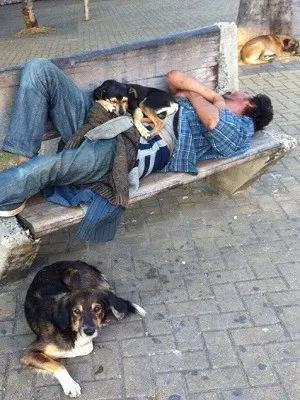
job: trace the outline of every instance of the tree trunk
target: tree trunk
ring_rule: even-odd
[[[89,20],[89,0],[83,0],[84,2],[84,20],[87,21]]]
[[[292,35],[292,0],[240,0],[239,10],[237,19],[238,33],[238,45],[241,46],[253,37],[266,34],[281,34]]]
[[[33,8],[33,0],[22,0],[22,11],[23,17],[25,24],[26,28],[28,29],[36,27],[39,27],[38,22],[35,16]]]

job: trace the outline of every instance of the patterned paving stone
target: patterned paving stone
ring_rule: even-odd
[[[178,373],[171,373],[167,374],[161,374],[157,376],[156,384],[158,388],[157,396],[157,400],[163,400],[167,399],[172,400],[186,400],[184,379],[182,375]]]
[[[238,353],[242,363],[245,371],[250,382],[250,386],[258,386],[277,383],[278,382],[277,377],[272,368],[270,361],[266,352],[262,347],[258,346],[248,346],[246,351]]]
[[[233,283],[227,283],[229,284],[215,285],[213,286],[213,290],[215,294],[219,304],[219,306],[222,312],[224,312],[239,311],[244,309],[244,305]]]
[[[214,332],[206,332],[203,334],[206,345],[207,351],[208,351],[208,355],[212,368],[220,368],[230,366],[236,366],[238,363],[232,344],[226,332],[220,331]]]
[[[232,332],[232,336],[234,340],[237,345],[256,344],[260,344],[267,343],[275,341],[281,342],[282,341],[286,341],[289,335],[289,334],[281,325],[277,324],[278,325],[270,325],[263,327],[253,327],[241,329],[233,330]]]
[[[283,385],[285,389],[289,395],[291,399],[297,399],[300,395],[300,367],[299,363],[294,362],[285,362],[287,363],[277,364],[275,367],[280,377],[283,382]]]
[[[157,354],[152,357],[152,362],[155,372],[170,372],[174,371],[197,370],[201,370],[209,368],[209,365],[205,351],[190,351],[186,352],[175,350],[171,353]]]
[[[278,386],[274,386],[270,387],[237,389],[232,390],[229,392],[223,392],[223,396],[224,400],[236,400],[237,398],[240,400],[288,400],[287,396],[282,388]]]
[[[200,392],[199,393],[207,391],[207,390],[232,388],[233,387],[239,388],[239,387],[247,384],[246,378],[242,371],[239,367],[229,367],[225,368],[216,370],[198,371],[189,373],[186,375],[189,391],[192,393]]]

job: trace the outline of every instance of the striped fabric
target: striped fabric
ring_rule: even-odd
[[[164,169],[165,171],[186,172],[192,174],[198,174],[197,161],[218,158],[222,158],[229,157],[243,153],[249,149],[251,144],[251,140],[254,133],[254,127],[252,119],[247,116],[237,115],[224,108],[219,111],[220,117],[219,123],[213,130],[209,131],[204,127],[189,101],[183,98],[175,98],[180,106],[179,110],[178,127],[179,136],[176,142],[172,155],[168,164]]]
[[[163,169],[167,164],[170,158],[170,154],[173,150],[176,138],[174,133],[173,124],[175,114],[166,117],[164,121],[164,125],[159,134],[148,140],[141,137],[140,140],[138,153],[136,165],[138,168],[139,173],[139,177],[142,178],[148,175],[152,172]]]
[[[164,140],[162,140],[160,136],[156,134],[151,140],[147,140],[143,138],[140,139],[139,147],[136,165],[138,168],[139,173],[139,177],[142,178],[148,175],[154,171],[163,169],[167,163],[169,159],[170,153],[166,144]]]

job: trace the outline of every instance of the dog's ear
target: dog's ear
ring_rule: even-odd
[[[64,284],[69,288],[67,289],[73,290],[79,288],[82,282],[81,283],[81,278],[80,274],[78,270],[71,266],[65,270],[62,274],[62,280]]]
[[[99,86],[101,87],[97,87],[94,91],[93,94],[94,100],[104,100],[107,96],[107,89],[103,87]]]
[[[283,38],[282,44],[283,50],[289,50],[289,49],[291,45],[292,39],[288,38],[284,39]]]
[[[131,86],[128,90],[128,105],[130,110],[135,110],[138,106],[138,94],[136,89],[132,87]]]
[[[128,94],[134,98],[136,99],[138,98],[138,94],[136,89],[132,87],[131,86],[128,90]]]
[[[53,324],[60,330],[64,330],[68,328],[70,324],[70,316],[69,312],[70,306],[69,298],[64,297],[58,301],[56,310],[53,310],[52,319]]]

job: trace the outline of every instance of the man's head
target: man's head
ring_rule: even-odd
[[[263,129],[266,126],[272,121],[273,117],[273,109],[270,98],[263,94],[259,94],[253,97],[246,93],[242,92],[233,92],[229,93],[226,93],[222,96],[225,100],[227,108],[234,113],[238,115],[244,115],[248,116],[253,120],[255,131]]]

